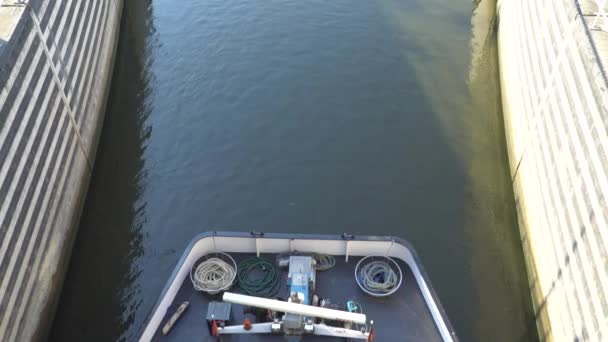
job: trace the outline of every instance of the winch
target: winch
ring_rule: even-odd
[[[287,282],[290,293],[288,300],[289,303],[311,305],[311,301],[314,291],[315,280],[314,259],[310,256],[290,256],[289,261],[289,270]],[[286,336],[300,336],[305,333],[311,334],[313,331],[313,323],[312,318],[306,317],[302,315],[290,313],[285,313],[282,320],[277,322],[273,326],[273,332],[278,332],[282,330]]]

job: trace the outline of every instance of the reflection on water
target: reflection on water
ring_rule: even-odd
[[[149,71],[152,55],[148,54],[150,36],[154,29],[149,14],[151,10],[147,1],[130,1],[125,9],[113,78],[113,87],[109,96],[107,111],[91,183],[71,261],[51,336],[53,341],[110,341],[117,340],[133,324],[139,305],[137,280],[142,270],[137,261],[144,253],[144,234],[146,203],[143,194],[147,177],[144,156],[145,147],[151,133],[150,127],[146,122],[151,110],[149,98],[152,90],[153,78]]]
[[[508,176],[501,117],[492,16],[477,10],[471,19],[472,4],[466,0],[299,1],[183,0],[178,7],[171,0],[127,0],[115,75],[94,174],[52,336],[55,341],[134,339],[187,242],[202,230],[211,229],[399,235],[413,242],[462,341],[518,340],[535,337],[527,325],[531,311]]]
[[[468,157],[466,147],[467,134],[465,129],[468,123],[468,114],[464,109],[470,103],[463,84],[466,80],[466,72],[470,61],[466,57],[469,52],[469,34],[471,27],[471,3],[467,0],[448,1],[442,0],[411,1],[407,0],[381,0],[381,4],[387,20],[401,38],[412,42],[411,47],[400,50],[414,67],[414,74],[419,86],[423,89],[433,110],[433,114],[446,138],[451,142],[451,148],[459,157],[463,161]]]
[[[469,137],[470,141],[468,145],[470,184],[469,188],[471,204],[468,208],[468,224],[472,242],[471,267],[476,278],[476,287],[479,299],[478,316],[484,319],[474,320],[474,328],[478,338],[494,336],[509,336],[509,341],[530,341],[538,339],[531,301],[520,238],[509,168],[500,93],[500,79],[499,75],[495,0],[475,0],[471,22],[472,26],[471,40],[471,62],[468,78],[469,87],[471,94]]]
[[[431,259],[431,277],[440,293],[448,295],[441,297],[462,340],[514,340],[527,341],[537,339],[520,242],[506,151],[501,105],[495,22],[495,0],[474,0],[472,8],[458,1],[431,0],[423,2],[384,0],[383,7],[389,22],[396,28],[403,40],[414,40],[416,48],[402,51],[414,65],[416,78],[428,97],[435,117],[465,173],[465,190],[462,198],[465,214],[464,232],[447,234],[459,251],[465,251],[464,259],[466,263],[452,273],[448,267],[432,264],[451,255],[444,251],[442,258]],[[462,282],[452,282],[454,278],[467,279]]]

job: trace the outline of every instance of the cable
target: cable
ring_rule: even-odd
[[[199,264],[190,273],[191,280],[195,289],[198,291],[203,291],[213,295],[229,288],[233,283],[237,273],[234,267],[223,260],[216,258],[211,258]]]
[[[364,314],[362,305],[358,302],[353,300],[349,300],[346,304],[347,309],[349,312],[353,312],[357,313]],[[365,329],[362,331],[368,331],[368,327],[367,323],[363,323],[365,324],[355,324],[355,330],[361,331],[362,326]]]
[[[399,277],[386,261],[372,261],[362,266],[357,275],[359,282],[363,289],[368,291],[372,295],[383,295],[393,292],[399,285],[400,281]]]
[[[274,297],[278,291],[280,286],[279,277],[275,266],[271,263],[259,257],[253,257],[241,261],[238,267],[237,278],[237,284],[242,291],[247,295],[265,297]],[[262,273],[263,277],[254,277],[254,273]]]
[[[315,261],[315,269],[318,271],[324,271],[333,268],[337,262],[333,256],[327,254],[313,253],[302,253],[294,252],[292,253],[281,253],[277,255],[276,260],[276,264],[280,267],[287,267],[291,256],[312,256]]]
[[[316,270],[321,271],[329,270],[335,266],[336,262],[335,258],[333,256],[326,254],[316,254],[316,252],[313,256],[317,263],[316,268]]]

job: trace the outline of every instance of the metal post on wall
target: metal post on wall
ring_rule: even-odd
[[[606,0],[595,0],[595,2],[597,6],[597,11],[594,19],[591,26],[594,28],[597,28],[603,31],[608,31],[608,15],[605,10]],[[602,21],[600,25],[598,25],[598,21]]]

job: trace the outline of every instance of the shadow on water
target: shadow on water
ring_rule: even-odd
[[[168,22],[160,31],[166,38],[145,53],[156,57],[150,68],[158,79],[152,86],[141,80],[142,57],[130,50],[148,36],[132,36],[133,21],[147,12],[130,15],[125,18],[112,94],[94,175],[53,334],[55,340],[109,340],[133,337],[151,308],[186,243],[204,228],[221,227],[244,230],[370,234],[394,234],[407,238],[420,248],[425,260],[435,259],[442,270],[461,270],[450,280],[455,296],[461,296],[468,286],[460,274],[466,272],[461,247],[453,244],[463,232],[463,169],[442,135],[407,58],[395,47],[405,44],[384,25],[383,16],[372,3],[360,3],[364,8],[352,8],[350,2],[324,3],[321,16],[318,5],[291,2],[281,15],[270,15],[273,5],[236,4],[222,1],[204,5],[190,2],[159,10],[153,20]],[[188,21],[201,27],[185,36],[174,25]],[[153,109],[147,120],[154,129],[146,144],[146,109]],[[133,11],[136,2],[126,2],[127,11]],[[148,171],[143,181],[143,157]]]
[[[411,241],[436,270],[434,274],[445,274],[444,295],[449,292],[453,298],[473,298],[467,267],[465,247],[459,244],[464,233],[464,169],[442,132],[426,94],[416,78],[416,71],[402,51],[416,48],[411,40],[404,40],[385,24],[385,18],[374,2],[301,2],[258,6],[245,2],[207,2],[204,8],[189,0],[179,7],[157,12],[163,47],[158,52],[159,93],[164,95],[151,119],[156,128],[146,158],[152,165],[147,191],[149,218],[146,230],[149,252],[142,261],[143,307],[150,309],[179,255],[155,255],[153,251],[181,250],[195,234],[206,228],[291,232],[308,232],[400,235]],[[175,25],[194,20],[201,26],[176,40]]]
[[[94,170],[81,220],[80,226],[50,338],[54,341],[113,341],[119,339],[123,331],[130,325],[137,310],[137,302],[134,296],[137,291],[136,280],[140,271],[132,261],[143,254],[143,234],[145,203],[142,194],[146,176],[143,155],[146,143],[151,133],[146,123],[150,110],[147,100],[152,80],[148,70],[149,59],[146,53],[146,38],[153,28],[147,20],[149,11],[147,1],[126,1],[121,27],[121,33],[110,94]]]

